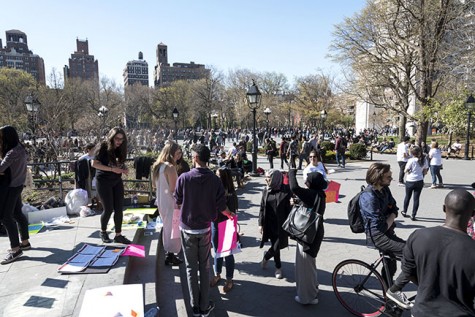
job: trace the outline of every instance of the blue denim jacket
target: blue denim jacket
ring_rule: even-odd
[[[384,234],[389,229],[386,220],[391,213],[398,215],[398,208],[389,188],[390,187],[385,187],[380,191],[376,190],[370,185],[369,185],[361,195],[359,200],[360,210],[365,222],[365,231],[368,237],[371,231],[371,235]]]

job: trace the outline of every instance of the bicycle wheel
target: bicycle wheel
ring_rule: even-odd
[[[386,286],[381,275],[368,264],[362,261],[354,259],[350,259],[341,262],[335,268],[332,275],[332,283],[334,292],[337,298],[344,308],[356,316],[367,317],[380,316],[385,310],[385,296]]]

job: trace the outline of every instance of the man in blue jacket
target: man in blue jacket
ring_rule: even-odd
[[[225,192],[221,180],[207,167],[210,157],[210,149],[202,144],[196,144],[192,150],[192,159],[194,168],[188,172],[183,174],[178,178],[174,195],[177,204],[181,209],[181,224],[180,222],[182,244],[187,272],[187,277],[193,316],[208,316],[214,308],[214,303],[209,300],[209,280],[211,240],[211,224],[217,217],[219,211],[230,218],[234,215],[226,208]]]

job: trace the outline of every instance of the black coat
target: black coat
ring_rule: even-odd
[[[291,193],[284,190],[278,191],[269,191],[267,187],[263,191],[261,202],[258,224],[263,227],[263,234],[260,246],[262,248],[266,242],[270,241],[270,237],[277,235],[279,240],[279,248],[282,249],[288,247],[288,234],[281,228],[287,218],[291,209],[290,204]],[[271,208],[277,219],[267,215],[267,208]],[[268,199],[271,194],[275,198],[276,204],[269,204]]]

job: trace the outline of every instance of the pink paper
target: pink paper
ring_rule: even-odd
[[[129,256],[140,257],[144,258],[145,256],[145,248],[143,245],[129,244],[126,249],[124,253],[121,255],[125,256]]]
[[[231,219],[226,220],[228,221],[223,221],[218,224],[218,246],[216,252],[216,257],[220,258],[221,257],[225,257],[229,255],[241,252],[240,247],[238,243],[237,228],[237,214]]]

